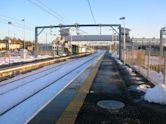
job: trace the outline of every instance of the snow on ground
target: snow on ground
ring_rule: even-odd
[[[162,84],[163,82],[163,76],[162,72],[159,72],[159,73],[153,70],[150,70],[149,75],[150,80],[155,84]],[[134,65],[133,68],[137,70],[143,75],[147,77],[147,69],[144,68],[139,66]],[[155,64],[161,64],[162,60],[163,61],[160,57],[152,56],[151,55],[150,61]],[[112,57],[116,58],[117,63],[121,65],[123,65],[123,64],[120,60],[115,57],[119,56],[117,54],[117,52],[113,52],[115,53],[112,53]],[[132,73],[133,69],[127,66],[123,66],[123,68],[125,68],[129,73],[135,75]]]
[[[77,61],[75,60],[71,61],[69,61],[56,64],[55,64],[48,66],[45,67],[31,72],[23,75],[17,76],[8,80],[2,81],[0,84],[0,95],[1,95],[10,90],[18,87],[23,86],[31,82],[40,79],[38,78],[43,78],[51,74],[51,73],[55,73],[54,72],[59,70],[63,67],[62,66],[68,65],[69,66],[75,62]],[[20,79],[22,80],[19,80]]]
[[[65,75],[78,66],[82,65],[85,62],[91,58],[92,57],[87,57],[81,60],[76,61],[72,63],[69,63],[57,68],[55,68],[56,70],[51,73],[50,72],[50,68],[47,73],[46,75],[45,71],[43,74],[43,72],[33,76],[31,76],[27,78],[16,81],[14,84],[12,83],[4,86],[1,88],[5,90],[2,90],[2,94],[3,93],[0,97],[0,98],[2,101],[0,104],[0,114],[4,112],[8,109],[17,104],[23,100],[27,98],[39,90],[43,89],[45,87],[50,84],[64,75]],[[7,102],[11,100],[13,102]],[[93,54],[92,58],[94,56]],[[38,78],[39,77],[41,78]]]
[[[111,56],[117,59],[118,57],[119,59],[119,56],[117,52],[118,51],[116,51],[112,53]]]
[[[129,87],[129,90],[133,90],[145,92],[150,88],[150,85],[144,84],[139,84],[137,85],[133,85]]]
[[[74,61],[74,59],[70,59],[72,60],[68,60],[64,62],[52,64],[53,65],[46,66],[36,70],[34,70],[30,72],[23,74],[16,75],[16,76],[11,78],[7,80],[1,81],[0,83],[0,87],[2,86],[6,84],[10,84],[9,83],[17,81],[17,80],[26,78],[37,74],[38,73],[42,72],[43,71],[47,71],[49,69],[57,68],[55,67],[58,66],[62,65],[71,61]],[[0,93],[1,91],[1,87],[0,89]]]
[[[139,90],[145,92],[144,99],[145,100],[151,103],[166,104],[166,85],[163,84],[163,77],[164,79],[162,72],[159,72],[159,73],[153,70],[150,70],[149,75],[150,80],[156,85],[155,87],[151,88],[150,87],[150,86],[145,84],[141,84],[142,82],[139,84],[141,85],[131,87],[131,89],[134,89]],[[153,56],[151,56],[150,60],[151,64],[159,64],[164,63],[162,58]],[[144,68],[139,66],[133,66],[133,68],[137,70],[143,75],[147,76],[147,69]],[[129,71],[128,72],[132,74],[132,68],[126,67],[128,66],[124,66],[122,67]],[[117,62],[121,65],[123,64],[120,60],[116,59]],[[111,56],[116,58],[116,53],[112,54],[113,55]],[[147,61],[147,57],[146,55],[146,59]]]
[[[8,111],[4,114],[0,116],[0,123],[5,124],[21,124],[26,123],[32,118],[43,108],[54,98],[78,76],[87,68],[92,64],[100,59],[104,54],[104,52],[100,52],[95,54],[91,56],[86,57],[77,59],[79,61],[73,63],[69,66],[66,64],[65,66],[61,66],[58,71],[53,72],[55,73],[51,73],[46,77],[37,79],[31,83],[30,82],[23,86],[8,92],[2,95],[0,95],[0,99],[3,100],[0,103],[0,110],[1,114],[3,112],[14,105],[15,105],[25,99],[27,99],[26,100],[17,106],[12,109]],[[73,71],[68,75],[62,78],[61,77],[66,74],[68,73],[76,67],[78,67],[77,69]],[[47,87],[39,92],[38,92],[39,90],[46,85],[47,85]],[[36,94],[29,98],[28,97],[32,95],[35,91],[39,93]],[[51,84],[51,83],[56,81],[56,83]],[[58,81],[57,78],[61,78]],[[95,57],[96,55],[96,58],[92,58]],[[83,63],[87,62],[86,63],[86,64]],[[31,79],[26,79],[29,80]]]
[[[111,57],[115,58],[116,62],[121,65],[124,63],[120,62],[122,61],[118,59],[119,57],[118,53],[117,52],[116,50],[115,52],[111,53]]]
[[[151,69],[149,75],[151,76],[149,77],[153,84],[154,82],[155,86],[152,88],[144,86],[142,87],[138,87],[144,90],[145,88],[145,92],[146,92],[144,96],[144,100],[149,102],[151,103],[166,104],[166,85],[163,84],[163,77],[164,79],[162,72],[159,72],[159,73],[155,71],[152,70]],[[147,75],[147,70],[141,67],[135,66],[136,69],[140,71],[138,72],[140,72],[145,75]]]
[[[163,82],[163,76],[162,72],[159,72],[159,73],[153,70],[150,70],[149,75],[149,77],[153,84],[162,84]],[[146,69],[142,67],[134,66],[135,69],[139,71],[142,75],[147,76],[147,69]]]
[[[151,103],[153,103],[166,104],[166,85],[162,84],[159,84],[157,85],[153,88],[149,88],[146,92],[145,96],[144,97],[145,100]]]
[[[133,69],[125,65],[125,66],[122,67],[127,70],[130,74],[133,72]]]
[[[122,60],[116,59],[117,63],[121,65],[122,65],[124,64],[120,61]]]
[[[142,84],[136,87],[136,89],[140,91],[146,92],[150,87],[151,86],[146,84]]]
[[[46,55],[40,56],[40,55],[36,58],[33,56],[29,56],[26,58],[25,59],[20,56],[16,56],[6,57],[0,57],[0,65],[5,65],[13,63],[23,62],[27,62],[36,60],[41,59],[49,58],[52,56]]]
[[[144,85],[143,86],[139,85],[142,87],[138,87],[138,89],[142,89],[146,92],[144,96],[144,100],[149,102],[151,103],[166,104],[166,85],[163,84],[163,77],[164,79],[162,72],[159,72],[159,73],[155,71],[151,70],[150,69],[149,76],[149,77],[152,82],[155,86],[156,87],[151,88]],[[138,71],[144,75],[148,76],[147,75],[147,70],[141,67],[135,66],[135,67]]]

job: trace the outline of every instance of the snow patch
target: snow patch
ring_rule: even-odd
[[[159,84],[157,85],[153,88],[149,88],[146,93],[144,97],[145,100],[151,103],[153,103],[166,104],[166,85],[162,84]]]
[[[148,89],[149,87],[150,89],[150,85],[144,84],[140,85],[136,88],[136,89],[140,91],[146,92]]]
[[[111,56],[117,59],[118,57],[119,59],[119,56],[117,52],[118,51],[116,51],[112,53]]]
[[[123,65],[123,63],[119,60],[118,59],[116,60],[118,64]]]
[[[133,69],[127,66],[123,66],[123,68],[127,70],[130,74],[133,72]]]
[[[36,59],[35,57],[30,55],[26,55],[25,59],[23,56],[23,53],[19,53],[22,55],[20,56],[16,56],[4,57],[0,57],[0,65],[5,65],[15,63],[24,62],[28,62],[36,60],[44,59],[49,58],[51,58],[53,56],[45,55],[40,56],[40,54]]]
[[[163,79],[164,77],[162,73],[163,72],[159,72],[159,73],[153,70],[150,70],[149,75],[149,77],[154,84],[162,84],[163,83]],[[142,74],[146,76],[147,76],[147,69],[144,68],[139,66],[133,66],[134,69],[137,70]]]

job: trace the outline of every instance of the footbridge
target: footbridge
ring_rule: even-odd
[[[49,26],[39,26],[35,27],[35,54],[37,57],[38,53],[38,37],[44,30],[45,29],[50,29],[54,28],[65,29],[66,27],[67,31],[68,34],[68,30],[73,27],[77,29],[83,27],[96,27],[94,28],[99,27],[101,30],[101,27],[109,27],[113,29],[116,33],[116,37],[114,37],[115,38],[119,41],[119,58],[121,58],[121,52],[122,40],[121,35],[122,37],[122,32],[121,25],[119,24],[75,24],[73,25],[59,25],[51,26],[53,25]],[[82,36],[78,35],[73,36],[69,34],[65,36],[68,41],[113,41],[113,37],[113,36],[111,35],[86,35]]]

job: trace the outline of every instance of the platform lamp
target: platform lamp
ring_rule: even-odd
[[[124,28],[123,35],[124,33],[123,38],[123,44],[124,56],[124,61],[123,59],[124,63],[125,64],[126,55],[125,54],[126,50],[125,52],[126,47],[125,40],[125,17],[121,17],[120,20],[123,20],[123,30]]]
[[[25,19],[20,20],[23,22],[23,41],[24,39],[23,44],[23,49],[25,49]]]
[[[12,23],[11,21],[8,21],[8,36],[7,47],[9,59],[9,65],[10,63],[10,51],[9,53],[10,49],[10,41],[11,43],[10,36],[10,31],[9,26],[13,24]]]
[[[8,23],[8,50],[10,50],[9,46],[10,42],[10,31],[9,26],[13,24],[12,23],[10,20]]]
[[[26,48],[25,45],[25,19],[20,20],[23,22],[23,58],[25,58],[25,51],[26,53],[25,48]]]
[[[124,25],[123,29],[124,27],[124,33],[123,31],[124,35],[123,39],[124,41],[123,48],[126,49],[125,38],[125,17],[121,17],[120,20],[123,20],[123,27]]]
[[[25,19],[21,19],[21,20],[23,23],[23,34],[24,38],[23,41],[24,39],[23,44],[23,52],[24,56],[23,54],[24,58],[25,58]]]

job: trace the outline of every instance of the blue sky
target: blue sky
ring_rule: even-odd
[[[118,23],[116,24],[123,23],[119,19],[119,17],[126,16],[126,26],[131,29],[131,36],[136,37],[159,37],[159,32],[160,28],[166,25],[166,14],[165,16],[166,8],[166,0],[90,0],[91,4],[97,23]],[[38,8],[27,0],[1,0],[0,17],[0,25],[1,29],[0,34],[0,38],[2,38],[8,34],[8,25],[2,23],[6,23],[9,20],[11,20],[14,26],[15,22],[11,19],[6,19],[5,21],[3,16],[7,16],[19,20],[25,17],[26,22],[31,23],[37,25],[57,25],[61,22],[52,16]],[[65,18],[65,24],[72,24],[76,22],[81,24],[88,23],[94,23],[92,19],[88,5],[87,0],[39,0],[41,1],[50,8]],[[11,36],[22,37],[23,30],[15,27],[11,25],[9,28]],[[26,31],[26,39],[30,39],[30,40],[34,39],[34,32],[30,31]],[[32,0],[30,1],[36,1]]]

